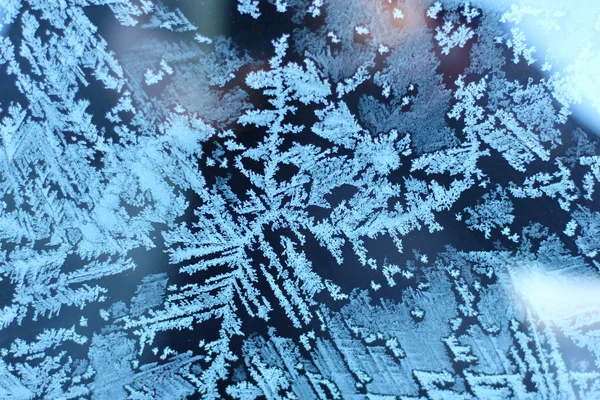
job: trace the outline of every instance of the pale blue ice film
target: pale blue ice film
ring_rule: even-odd
[[[565,1],[281,0],[1,0],[0,17],[0,399],[486,399],[600,399],[600,151],[600,4],[595,0]]]

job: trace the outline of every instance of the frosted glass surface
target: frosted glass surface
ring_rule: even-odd
[[[277,0],[0,0],[0,399],[239,399],[465,400],[474,399],[600,399],[600,1]]]

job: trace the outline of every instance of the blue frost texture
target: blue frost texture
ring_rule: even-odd
[[[518,2],[403,0],[3,0],[0,11],[0,399],[301,399],[527,399],[600,399],[600,153],[598,145],[600,132],[600,3]]]

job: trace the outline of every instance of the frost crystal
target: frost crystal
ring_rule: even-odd
[[[598,31],[600,10],[593,1],[565,8],[561,4],[443,1],[398,1],[246,0],[201,2],[148,0],[7,0],[0,3],[0,247],[0,399],[512,399],[600,399],[599,290],[600,280],[600,158],[597,133],[600,98],[596,76],[600,55],[591,40]]]

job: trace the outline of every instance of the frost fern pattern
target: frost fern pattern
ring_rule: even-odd
[[[590,2],[566,9],[561,3],[405,0],[226,0],[7,0],[0,3],[0,362],[0,398],[5,399],[547,399],[600,399],[600,300],[600,206],[596,189],[600,181],[600,83],[592,71],[600,70],[600,6]]]

